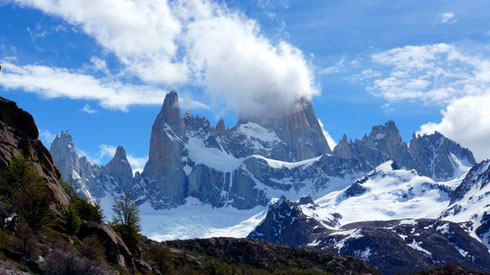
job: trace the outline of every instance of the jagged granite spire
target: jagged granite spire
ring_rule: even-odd
[[[428,135],[420,135],[413,137],[410,143],[409,150],[414,159],[414,167],[422,175],[428,176],[432,178],[443,179],[454,177],[456,172],[455,167],[461,166],[461,165],[470,167],[477,164],[471,151],[461,146],[453,140],[449,139],[437,131],[435,133]]]
[[[220,134],[218,135],[222,135],[226,132],[226,128],[223,118],[220,118],[220,119],[217,124],[216,127],[216,133]]]
[[[59,170],[64,180],[69,182],[72,177],[72,171],[77,171],[77,174],[80,169],[79,156],[76,150],[72,137],[66,129],[59,134],[57,134],[50,147],[50,152],[53,158],[53,161],[55,165]]]
[[[332,152],[323,134],[323,132],[312,106],[311,101],[303,97],[298,103],[299,109],[286,110],[283,114],[278,114],[272,117],[258,117],[249,119],[243,118],[239,119],[238,126],[251,122],[255,123],[266,129],[271,130],[277,135],[281,142],[276,145],[271,151],[270,155],[265,156],[284,161],[300,161],[316,157],[328,153]]]
[[[132,188],[133,184],[133,180],[132,169],[127,159],[126,153],[123,147],[118,146],[116,150],[115,154],[112,160],[106,165],[104,167],[108,174],[114,178],[118,184],[121,189],[121,191],[130,192]]]
[[[176,91],[172,91],[166,95],[161,111],[153,124],[150,141],[149,159],[144,168],[142,176],[152,181],[151,187],[154,191],[153,194],[159,202],[154,201],[156,208],[174,206],[184,202],[185,194],[185,183],[186,179],[183,170],[182,155],[182,151],[184,147],[185,131],[177,95]]]
[[[333,152],[335,155],[345,159],[355,158],[356,157],[352,151],[351,146],[352,145],[348,142],[346,134],[344,134],[343,137],[338,143],[334,149]]]

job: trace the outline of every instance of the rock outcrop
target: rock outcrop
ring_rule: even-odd
[[[134,265],[132,259],[132,254],[129,250],[120,236],[116,234],[112,228],[107,225],[103,224],[99,224],[92,222],[88,222],[83,225],[81,230],[80,237],[83,238],[89,236],[96,236],[101,243],[105,251],[106,256],[108,261],[118,266],[125,267],[129,268],[130,270],[134,270]]]
[[[487,247],[490,251],[490,206],[489,202],[490,198],[490,160],[486,160],[481,162],[473,167],[468,173],[459,186],[455,189],[448,207],[441,215],[442,218],[457,222],[465,222],[468,231],[477,236]]]
[[[143,170],[142,177],[149,179],[148,185],[151,190],[153,190],[156,200],[153,200],[153,204],[156,208],[173,207],[185,202],[186,190],[186,178],[183,170],[184,166],[182,160],[182,152],[184,148],[185,136],[185,130],[179,105],[177,93],[172,90],[165,98],[162,108],[155,121],[152,129],[150,143],[149,159]]]
[[[398,130],[393,121],[389,121],[383,125],[374,126],[370,134],[364,136],[362,140],[348,141],[345,135],[333,150],[334,155],[346,159],[354,158],[365,162],[373,168],[382,163],[389,160],[393,160],[401,167],[408,169],[415,169],[420,175],[427,176],[436,180],[442,179],[446,180],[455,178],[459,176],[476,163],[472,153],[467,149],[437,132],[429,135],[425,134],[421,136],[414,134],[409,146],[402,140]]]
[[[62,187],[60,183],[60,173],[53,163],[53,160],[49,152],[38,139],[38,129],[31,115],[18,107],[16,103],[0,96],[0,170],[5,169],[15,155],[22,154],[29,160],[32,161],[34,166],[38,173],[46,179],[48,188],[52,191],[55,199],[52,204],[56,209],[61,210],[69,203],[69,199]]]
[[[128,192],[130,193],[133,187],[134,182],[133,181],[133,176],[132,169],[127,159],[126,153],[123,147],[118,146],[116,150],[115,154],[112,160],[104,166],[104,168],[108,175],[112,177],[117,183],[118,189],[119,187],[118,193]]]

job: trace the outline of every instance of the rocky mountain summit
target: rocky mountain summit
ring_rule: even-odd
[[[142,173],[133,177],[122,147],[117,150],[115,158],[108,164],[101,167],[91,164],[84,158],[78,157],[69,133],[63,132],[57,136],[51,147],[51,152],[64,178],[74,184],[80,193],[99,199],[110,193],[130,192],[142,203],[146,202],[156,209],[170,209],[184,204],[189,196],[215,207],[230,206],[239,209],[250,209],[268,204],[271,197],[285,196],[294,201],[305,195],[311,195],[314,200],[330,192],[342,189],[387,160],[393,160],[402,169],[415,169],[419,175],[429,177],[434,180],[450,180],[462,175],[475,163],[472,153],[455,142],[436,132],[430,135],[414,135],[409,146],[403,141],[393,121],[374,127],[369,135],[365,135],[362,140],[348,141],[346,135],[331,151],[310,102],[306,100],[300,101],[302,107],[291,112],[268,117],[258,117],[240,118],[236,126],[228,129],[221,119],[214,128],[207,119],[187,112],[182,116],[177,92],[171,91],[165,98],[162,108],[153,125],[150,141],[149,158]]]

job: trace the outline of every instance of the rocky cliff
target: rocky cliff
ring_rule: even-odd
[[[37,172],[47,180],[47,185],[53,194],[55,199],[52,204],[56,209],[60,210],[68,204],[69,200],[60,183],[60,173],[53,163],[53,160],[49,152],[38,139],[38,129],[31,115],[18,107],[16,103],[0,96],[0,170],[5,169],[15,155],[23,154],[28,160],[32,161]]]

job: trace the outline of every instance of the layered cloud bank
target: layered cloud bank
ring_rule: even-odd
[[[379,70],[366,71],[359,76],[369,81],[368,89],[373,95],[385,98],[390,103],[408,100],[425,104],[438,105],[443,108],[442,113],[443,118],[439,123],[431,122],[421,126],[419,133],[430,133],[437,131],[459,142],[473,151],[477,159],[482,160],[490,157],[490,95],[490,59],[486,57],[484,52],[470,54],[455,46],[444,43],[420,46],[407,46],[390,50],[373,55],[372,59]]]
[[[75,26],[91,37],[106,50],[114,54],[123,66],[123,73],[139,78],[146,85],[167,88],[190,84],[203,88],[215,103],[224,103],[226,107],[246,116],[277,112],[290,107],[301,97],[309,98],[320,93],[315,84],[314,73],[311,65],[300,50],[285,41],[272,42],[262,34],[257,22],[249,19],[241,13],[207,0],[183,0],[170,2],[163,0],[99,0],[95,1],[77,0],[13,0],[13,2],[25,7],[38,9],[48,14],[63,18],[67,22]],[[144,88],[137,87],[136,91],[129,95],[122,89],[116,90],[126,98],[121,102],[112,97],[113,90],[96,89],[95,97],[82,91],[77,92],[81,97],[99,100],[104,107],[114,107],[123,109],[132,104],[144,104],[156,97],[162,98],[161,93],[149,92]],[[15,85],[3,82],[3,86],[30,89],[29,72],[24,73],[17,71],[17,80]],[[65,74],[74,74],[78,79],[81,75],[62,68],[57,68]],[[97,86],[118,86],[118,80],[112,81]],[[94,58],[100,66],[104,62],[99,58]],[[46,96],[58,96],[51,92],[46,92]],[[102,81],[95,78],[92,82]]]

